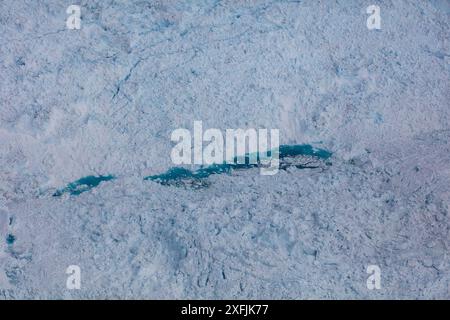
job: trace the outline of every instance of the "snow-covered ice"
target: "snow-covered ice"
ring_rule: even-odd
[[[354,0],[254,1],[221,0],[174,1],[81,0],[81,30],[68,30],[66,9],[73,2],[65,0],[1,0],[0,11],[0,298],[294,298],[420,298],[450,298],[450,1],[376,0],[381,10],[381,30],[367,30],[367,2]],[[165,185],[144,177],[159,175],[172,168],[170,132],[178,128],[190,128],[199,119],[208,128],[278,128],[282,145],[307,144],[331,152],[330,164],[309,168],[286,167],[274,176],[262,176],[257,168],[207,176],[202,188]],[[367,265],[378,265],[381,270],[381,290],[367,290]],[[71,265],[81,266],[81,290],[68,290],[66,268]],[[58,191],[83,178],[90,187],[76,194]],[[115,179],[92,180],[88,177],[111,177]]]

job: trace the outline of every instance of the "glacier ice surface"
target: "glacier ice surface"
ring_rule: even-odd
[[[39,1],[2,0],[0,10],[0,299],[28,298],[356,298],[450,298],[449,218],[450,180],[449,1],[377,0],[381,10],[381,30],[367,30],[365,4],[360,1],[170,1],[79,1],[82,11],[81,30],[68,30],[65,25],[67,1]],[[176,128],[188,128],[198,119],[208,128],[280,128],[281,145],[304,143],[332,152],[331,164],[303,170],[289,164],[275,176],[261,176],[256,167],[207,177],[207,188],[183,188],[162,185],[142,177],[155,176],[172,168],[170,133]],[[81,290],[66,289],[67,267],[71,265],[81,266]],[[375,264],[381,268],[381,290],[368,290],[366,267]],[[53,197],[53,190],[66,190],[58,197]]]

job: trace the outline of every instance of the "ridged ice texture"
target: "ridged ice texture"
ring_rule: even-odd
[[[366,29],[366,7],[372,3],[353,0],[335,1],[136,1],[82,0],[81,30],[66,30],[67,2],[54,0],[40,1],[2,0],[0,10],[0,298],[420,298],[450,298],[449,218],[450,180],[450,97],[449,2],[445,0],[422,1],[380,0],[382,30]],[[174,166],[170,158],[172,131],[178,128],[192,129],[195,120],[203,120],[203,128],[279,128],[281,145],[306,144],[332,152],[331,164],[305,170],[291,165],[273,176],[261,176],[258,168],[208,176],[208,188],[181,188],[142,179],[165,172]],[[66,290],[67,266],[80,265],[82,290]],[[381,268],[381,290],[368,291],[366,268],[373,263]],[[53,192],[83,178],[71,190],[56,198]],[[91,178],[111,176],[115,178],[102,182]]]

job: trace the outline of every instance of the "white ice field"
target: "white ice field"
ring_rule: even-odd
[[[0,0],[0,299],[146,298],[353,299],[419,299],[450,298],[450,1],[362,0],[247,1],[239,0],[147,0]],[[178,128],[190,128],[199,119],[206,128],[277,128],[282,145],[308,144],[332,153],[328,163],[312,168],[289,166],[273,176],[262,176],[257,168],[210,175],[201,181],[201,188],[189,185],[165,185],[143,177],[161,174],[174,167],[170,157],[172,131]],[[111,175],[115,177],[80,193],[58,192],[79,179]],[[73,3],[81,7],[81,29],[68,30],[66,9]],[[373,4],[380,7],[381,29],[368,30],[366,8]],[[378,265],[382,288],[370,290],[367,285],[367,266]],[[66,269],[73,264],[80,267],[80,290],[68,288]]]

